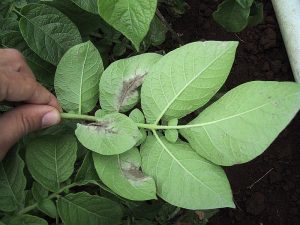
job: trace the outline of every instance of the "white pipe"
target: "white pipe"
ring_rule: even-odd
[[[294,76],[296,81],[300,83],[300,0],[272,0],[273,5],[280,28],[283,38],[290,62]]]

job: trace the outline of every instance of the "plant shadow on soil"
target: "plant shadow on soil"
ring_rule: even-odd
[[[225,169],[233,190],[236,209],[223,209],[216,215],[210,219],[209,225],[240,225],[296,225],[300,224],[300,130],[300,113],[299,113],[290,124],[279,136],[271,146],[262,155],[251,162],[244,164],[231,167]],[[264,0],[264,8],[265,18],[263,24],[257,26],[253,28],[249,28],[242,32],[237,34],[227,32],[214,22],[211,15],[221,1],[211,0],[186,0],[191,7],[181,18],[168,18],[176,32],[182,34],[181,40],[185,43],[201,40],[236,40],[240,42],[235,62],[229,78],[224,87],[225,92],[243,83],[254,80],[262,80],[293,81],[293,77],[273,9],[270,1]],[[165,48],[173,48],[174,43],[166,42]]]

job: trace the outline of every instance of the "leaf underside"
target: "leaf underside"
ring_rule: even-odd
[[[288,124],[295,115],[300,110],[300,88],[299,84],[288,82],[272,82],[254,81],[239,86],[230,91],[220,99],[205,110],[196,118],[187,125],[193,126],[188,129],[181,129],[180,132],[189,142],[194,149],[202,156],[216,164],[227,166],[248,162],[264,152],[279,134]]]

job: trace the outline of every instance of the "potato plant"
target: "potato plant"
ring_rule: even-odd
[[[116,30],[130,40],[137,51],[150,29],[157,5],[156,0],[122,1],[101,0],[81,1],[63,1],[50,1],[27,4],[26,0],[12,3],[1,22],[1,46],[14,47],[20,50],[39,79],[54,91],[64,111],[61,115],[63,124],[26,136],[0,164],[0,225],[39,224],[91,225],[132,224],[166,224],[180,208],[192,210],[208,210],[226,207],[235,207],[230,186],[222,167],[248,162],[264,152],[300,109],[300,85],[292,82],[253,81],[236,87],[218,99],[212,100],[227,79],[233,64],[238,43],[231,41],[227,42],[211,41],[189,43],[166,54],[144,53],[114,61],[108,67],[104,66],[106,59],[101,56],[94,37],[98,22],[102,26],[105,20],[107,30]],[[82,23],[69,11],[71,6],[98,20]]]

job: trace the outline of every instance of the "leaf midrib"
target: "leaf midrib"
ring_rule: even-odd
[[[85,56],[83,63],[81,74],[80,84],[79,91],[79,106],[78,113],[81,114],[82,112],[82,96],[83,82],[84,72],[85,66],[87,59],[88,53],[90,46],[88,43]]]
[[[178,165],[192,177],[196,180],[200,182],[201,184],[202,185],[212,192],[216,194],[218,197],[218,198],[222,200],[222,202],[226,202],[223,198],[222,199],[219,193],[218,193],[208,186],[202,181],[198,178],[193,175],[190,171],[186,169],[176,157],[169,151],[167,147],[162,141],[159,137],[155,130],[154,132],[153,130],[154,135],[158,142],[169,155]]]
[[[213,60],[197,74],[196,74],[194,78],[189,81],[171,100],[162,111],[160,115],[157,118],[154,124],[156,124],[157,125],[160,120],[170,107],[181,94],[185,91],[188,86],[192,83],[204,72],[214,63],[230,50],[230,49],[236,47],[233,45],[223,51],[222,53]]]
[[[210,125],[224,121],[237,117],[239,117],[243,115],[257,110],[275,102],[277,101],[275,100],[274,100],[254,108],[240,113],[217,120],[203,123],[178,126],[181,129],[185,129],[199,127]],[[289,98],[295,95],[299,94],[299,92],[297,92],[292,94],[291,94],[284,97],[279,99],[284,99]]]
[[[65,201],[70,202],[68,203],[76,206],[89,214],[91,214],[97,217],[104,218],[108,220],[110,219],[110,217],[106,217],[95,213],[96,212],[89,211],[89,209],[87,209],[82,206],[77,204],[70,200],[66,198],[63,198]]]

